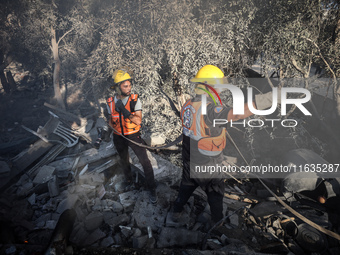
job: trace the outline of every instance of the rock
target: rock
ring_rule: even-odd
[[[10,172],[10,168],[6,162],[4,161],[0,161],[0,175],[4,174],[8,174]]]
[[[103,213],[104,217],[104,221],[114,229],[116,227],[120,225],[125,225],[130,222],[130,217],[126,214],[122,214],[117,216],[115,213],[105,213],[105,212]]]
[[[137,249],[141,249],[145,247],[146,243],[147,243],[148,237],[147,235],[143,235],[145,236],[137,237],[133,237],[132,240],[133,248]]]
[[[114,238],[113,240],[112,236],[109,236],[105,238],[101,241],[100,246],[103,247],[109,247],[113,245],[114,243]]]
[[[46,220],[45,227],[46,229],[50,229],[51,230],[55,229],[57,222],[58,221],[52,220],[48,220],[47,222]]]
[[[106,202],[107,200],[107,205],[113,212],[118,213],[122,213],[124,209],[124,208],[122,204],[116,201],[107,199]]]
[[[104,219],[103,218],[103,214],[99,212],[93,212],[86,216],[85,221],[85,228],[90,232],[100,227]]]
[[[51,197],[55,197],[59,195],[60,194],[59,185],[58,181],[57,176],[54,175],[48,182],[48,188],[50,196]]]
[[[45,165],[40,168],[36,176],[33,181],[34,184],[40,184],[48,182],[51,178],[52,179],[55,172],[55,168],[50,166]]]
[[[116,234],[115,234],[113,238],[116,245],[122,245],[122,239],[119,233],[118,233]]]
[[[159,248],[163,248],[177,246],[184,247],[188,245],[195,245],[200,244],[204,236],[202,232],[196,231],[192,231],[185,229],[178,229],[165,227],[161,229],[157,243],[157,247]]]
[[[60,214],[64,212],[65,210],[73,208],[75,204],[79,198],[77,194],[69,194],[69,196],[59,203],[58,207],[57,208],[57,212]]]
[[[70,236],[70,241],[75,244],[78,245],[82,246],[84,245],[84,241],[88,238],[90,234],[87,232],[83,224],[75,223],[72,232]]]
[[[144,141],[150,146],[161,145],[165,144],[166,138],[162,133],[154,133],[152,134],[148,137],[144,138]]]
[[[156,180],[161,183],[165,183],[169,185],[170,186],[178,184],[180,183],[182,173],[182,169],[174,165],[170,162],[155,154],[147,150],[147,154],[150,161],[152,165],[152,167],[154,171],[155,180]],[[137,157],[131,148],[129,148],[129,153],[131,162],[144,174],[142,165],[139,162]]]
[[[26,196],[33,187],[33,183],[31,182],[27,182],[29,183],[26,183],[22,186],[21,186],[18,188],[16,193],[18,197],[22,197]]]
[[[127,192],[119,194],[120,203],[121,203],[124,209],[124,212],[129,212],[133,211],[133,209],[139,195],[137,192],[138,191],[130,191],[128,192]]]
[[[89,236],[88,236],[84,242],[83,246],[88,246],[93,244],[106,236],[106,234],[102,231],[99,229],[94,230]]]
[[[169,210],[170,206],[170,202],[174,194],[174,191],[164,185],[159,185],[157,188],[157,192],[159,195],[157,204],[150,203],[149,198],[149,192],[142,192],[140,197],[135,206],[133,212],[133,217],[134,221],[138,227],[142,229],[150,226],[153,231],[156,231],[163,226]]]
[[[104,174],[102,173],[86,173],[79,176],[79,185],[86,184],[93,186],[99,186],[103,184],[105,180]]]
[[[30,204],[33,205],[35,204],[36,200],[36,194],[34,193],[27,199]]]

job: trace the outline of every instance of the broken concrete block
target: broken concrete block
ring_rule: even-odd
[[[120,225],[125,225],[129,223],[130,221],[130,217],[126,214],[122,214],[117,216],[115,213],[103,213],[104,217],[104,221],[114,229],[116,227]]]
[[[132,214],[134,220],[139,228],[145,228],[149,226],[150,226],[152,230],[156,231],[159,229],[158,228],[162,227],[165,221],[167,214],[168,211],[170,207],[170,203],[167,204],[167,206],[162,206],[162,204],[158,203],[155,205],[149,202],[149,193],[147,192],[142,192],[139,199],[137,201]]]
[[[44,165],[46,166],[43,166],[39,169],[37,174],[33,181],[34,184],[39,184],[48,182],[51,178],[52,179],[55,172],[55,168],[50,166]]]
[[[135,228],[134,230],[133,228],[133,237],[140,237],[142,234],[141,230],[139,228]]]
[[[55,229],[57,222],[53,220],[48,220],[47,222],[46,220],[45,227],[46,229],[50,229],[51,230]]]
[[[122,204],[116,201],[107,199],[106,200],[108,208],[110,208],[112,212],[118,213],[118,214],[123,212],[124,208]]]
[[[175,222],[173,216],[173,212],[171,209],[167,215],[165,225],[168,227],[173,227],[177,228],[179,227],[188,226],[188,223],[189,225],[191,219],[189,214],[187,212],[183,211],[183,212],[179,218],[178,220],[177,218]],[[201,218],[200,220],[202,220]],[[210,218],[210,215],[209,216]],[[200,219],[200,216],[199,217]]]
[[[208,239],[206,243],[208,247],[212,250],[218,250],[222,248],[223,247],[221,243],[216,239]]]
[[[152,134],[148,137],[144,138],[144,141],[150,146],[161,145],[165,144],[166,138],[162,133],[154,133]]]
[[[233,214],[230,216],[229,217],[230,224],[234,225],[234,226],[238,227],[239,223],[239,218],[237,214]]]
[[[121,203],[124,209],[124,212],[129,212],[133,211],[133,209],[138,197],[139,197],[139,195],[136,190],[132,191],[131,191],[119,194],[120,203]]]
[[[90,234],[87,232],[85,228],[83,223],[76,223],[75,225],[74,223],[73,229],[70,236],[70,241],[75,244],[79,245],[83,245],[85,240],[87,239]]]
[[[40,228],[40,229],[44,227],[46,223],[45,221],[41,221],[37,223],[36,224],[36,228]]]
[[[147,235],[143,235],[145,236],[137,237],[133,237],[132,240],[133,248],[137,249],[141,249],[145,247],[146,243],[147,243],[148,237]]]
[[[103,184],[105,180],[104,174],[102,173],[86,173],[82,175],[79,175],[79,183],[80,185],[87,184],[93,186],[98,186]]]
[[[101,201],[98,197],[93,200],[94,202],[93,207],[92,205],[92,210],[95,211],[102,211],[102,205]]]
[[[103,247],[109,247],[113,245],[114,243],[114,238],[113,240],[112,236],[109,236],[105,238],[101,241],[100,246]]]
[[[154,237],[150,238],[147,240],[147,242],[146,247],[152,249],[156,248],[155,247],[155,245],[156,241]]]
[[[122,238],[124,236],[126,238],[128,238],[132,236],[133,232],[131,228],[132,227],[120,226],[119,226],[121,229]]]
[[[57,170],[56,173],[57,177],[61,179],[65,179],[68,178],[69,174],[71,174],[69,170]]]
[[[115,234],[113,238],[116,245],[122,245],[122,239],[119,233],[118,233],[116,234]]]
[[[77,194],[69,194],[67,198],[66,198],[60,202],[57,208],[57,212],[60,214],[64,212],[65,210],[73,208],[75,204],[79,198]]]
[[[16,193],[18,197],[25,197],[33,187],[33,183],[31,182],[27,182],[29,183],[26,183],[22,186],[21,186],[18,188]]]
[[[93,212],[86,216],[85,221],[85,228],[90,232],[100,227],[103,221],[103,214],[99,212]]]
[[[102,231],[100,229],[96,229],[95,231],[90,234],[84,242],[84,246],[88,246],[92,245],[96,242],[100,240],[106,236],[106,234]]]
[[[51,197],[55,197],[59,195],[59,193],[60,195],[59,184],[57,176],[54,175],[48,182],[48,188],[50,196]]]
[[[30,204],[33,205],[36,203],[36,194],[34,193],[27,199]]]
[[[44,223],[49,220],[51,220],[51,215],[53,214],[49,213],[46,213],[48,214],[44,214],[40,216],[40,217],[35,220],[35,222],[36,224],[40,222],[44,222]]]
[[[10,172],[10,168],[6,162],[4,161],[0,161],[0,175],[4,174],[8,174]]]
[[[159,248],[163,248],[177,246],[184,247],[188,245],[198,244],[202,241],[204,236],[202,232],[196,231],[192,231],[185,229],[178,229],[165,227],[161,229],[157,243],[157,247]]]
[[[83,208],[77,207],[75,207],[75,209],[77,216],[78,220],[83,221],[85,220],[86,216],[82,209]]]
[[[103,198],[106,193],[106,192],[105,188],[103,184],[102,184],[98,186],[96,190],[98,198],[101,199]]]

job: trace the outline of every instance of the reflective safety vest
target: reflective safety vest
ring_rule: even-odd
[[[114,134],[118,134],[128,135],[136,133],[140,130],[141,126],[134,123],[129,119],[124,117],[121,112],[117,112],[115,108],[115,104],[114,99],[115,98],[111,97],[107,99],[107,103],[110,109],[111,113],[111,118],[109,123],[115,130],[114,129]],[[126,104],[125,103],[125,108],[133,114],[135,114],[135,109],[134,109],[137,102],[138,96],[138,94],[131,94]]]
[[[210,127],[205,123],[204,119],[204,115],[201,114],[201,108],[202,101],[194,102],[188,100],[182,108],[181,113],[181,117],[183,129],[183,134],[198,142],[198,151],[202,154],[208,156],[217,156],[222,152],[226,145],[226,129],[224,128],[222,129],[220,135],[212,137]]]

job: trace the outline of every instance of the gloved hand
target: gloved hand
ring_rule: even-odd
[[[265,94],[259,94],[255,95],[255,100],[256,108],[259,110],[263,110],[268,108],[272,106],[273,102],[273,92],[269,92]],[[281,104],[281,89],[279,88],[277,88],[277,103],[280,104]]]
[[[124,118],[128,118],[131,114],[132,113],[128,111],[125,107],[121,100],[119,98],[115,104],[115,109],[123,114]]]

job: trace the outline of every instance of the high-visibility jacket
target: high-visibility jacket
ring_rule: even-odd
[[[206,124],[204,120],[204,115],[200,112],[202,111],[201,107],[202,101],[196,101],[188,100],[182,108],[181,113],[181,117],[183,129],[183,134],[198,142],[198,151],[202,154],[208,156],[217,156],[222,152],[226,145],[226,129],[222,127],[220,134],[216,136],[211,136],[211,128]],[[208,102],[209,105],[212,102]]]
[[[114,129],[114,134],[118,134],[129,135],[136,133],[140,130],[141,126],[134,123],[129,119],[124,117],[122,113],[117,111],[116,112],[114,99],[115,98],[111,97],[107,99],[107,103],[110,109],[111,115],[111,117],[109,123]],[[134,109],[137,102],[138,96],[138,94],[131,94],[128,99],[127,103],[125,104],[125,108],[133,114],[135,113],[135,109]]]

